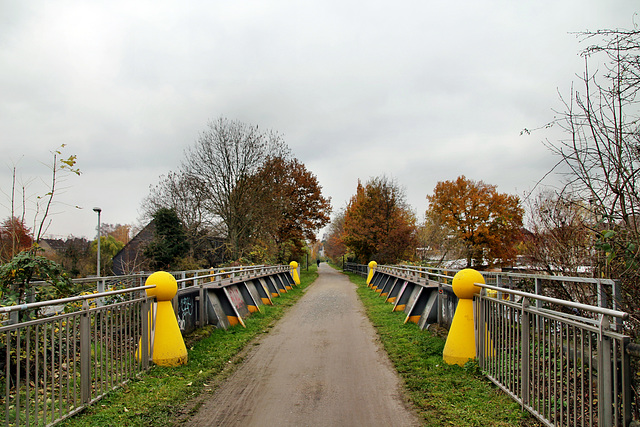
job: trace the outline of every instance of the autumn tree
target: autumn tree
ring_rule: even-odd
[[[106,236],[112,236],[115,241],[120,242],[125,245],[129,242],[130,238],[131,229],[131,225],[125,224],[105,224],[107,223],[101,225],[101,233]]]
[[[92,274],[95,274],[96,262],[95,240],[90,242],[85,238],[81,238],[70,236],[65,241],[64,249],[51,257],[52,260],[58,263],[68,272],[70,276],[75,278],[82,277],[87,277]],[[101,265],[106,265],[106,259],[102,257],[101,251]],[[112,262],[110,258],[108,262]]]
[[[412,258],[417,245],[415,216],[406,202],[404,193],[398,184],[383,176],[371,179],[363,186],[359,181],[356,192],[349,202],[345,212],[343,242],[346,247],[350,249],[361,262],[365,263],[374,259],[380,263],[394,263],[404,259]]]
[[[33,234],[30,234],[25,224],[27,183],[20,185],[16,178],[16,166],[13,167],[11,190],[9,195],[11,203],[10,232],[12,240],[19,234],[28,234],[33,243],[30,247],[16,254],[16,241],[13,240],[11,254],[15,254],[10,260],[0,266],[0,305],[10,305],[24,302],[28,299],[39,300],[66,296],[71,289],[71,281],[64,268],[57,263],[38,255],[41,250],[39,243],[50,224],[57,196],[65,189],[61,186],[67,176],[71,174],[80,175],[80,171],[76,165],[77,159],[76,155],[65,156],[62,152],[65,146],[64,144],[52,152],[52,158],[49,168],[51,172],[49,183],[46,184],[47,192],[36,197],[33,218]],[[53,285],[50,292],[46,290],[38,292],[34,289],[32,283],[41,280]],[[16,194],[19,190],[22,194],[22,214],[17,223],[15,220],[17,199]],[[26,236],[21,236],[22,243],[26,245]]]
[[[53,212],[55,198],[65,188],[61,186],[70,174],[81,175],[80,169],[76,166],[77,160],[77,155],[71,155],[67,157],[61,152],[67,144],[62,144],[60,147],[52,152],[52,159],[49,167],[51,172],[50,181],[47,193],[37,197],[34,220],[34,242],[38,243],[50,225],[51,223],[50,217]]]
[[[545,270],[550,274],[577,275],[581,268],[594,266],[595,261],[593,249],[599,227],[590,211],[590,207],[581,200],[570,194],[558,193],[550,191],[543,191],[534,198],[530,199],[528,210],[529,214],[528,229],[531,233],[527,238],[524,247],[524,254],[532,265]]]
[[[219,117],[216,121],[209,122],[206,130],[201,133],[195,145],[186,150],[186,157],[182,166],[182,172],[193,186],[198,195],[202,197],[203,206],[213,219],[220,221],[229,244],[229,250],[232,258],[239,259],[251,245],[251,233],[253,226],[253,202],[255,198],[253,182],[250,178],[262,167],[269,156],[286,157],[288,150],[280,135],[272,131],[262,131],[257,127]]]
[[[302,253],[305,241],[316,242],[316,232],[329,222],[331,209],[330,199],[322,196],[322,189],[315,175],[307,170],[306,166],[296,159],[290,159],[270,156],[251,179],[248,186],[253,188],[254,198],[252,209],[255,213],[257,220],[254,225],[256,235],[262,235],[272,241],[277,252],[276,257],[277,262],[285,262],[299,258]]]
[[[577,35],[588,45],[581,53],[585,60],[584,70],[577,85],[572,87],[569,96],[562,97],[564,106],[552,124],[563,129],[567,137],[560,140],[547,142],[548,147],[557,154],[565,170],[566,184],[565,193],[571,192],[582,201],[600,225],[597,236],[596,248],[606,255],[594,273],[599,277],[607,277],[620,280],[622,291],[618,307],[632,314],[630,322],[636,331],[640,331],[640,208],[640,114],[638,108],[638,96],[640,92],[640,30],[633,28],[582,32]]]
[[[446,227],[463,243],[467,266],[480,265],[486,262],[492,265],[502,265],[514,262],[516,255],[516,245],[520,241],[523,215],[523,211],[518,197],[497,192],[496,186],[470,180],[461,175],[454,181],[445,181],[437,183],[433,195],[427,196],[429,207],[425,215]]]
[[[37,254],[37,249],[20,252],[7,263],[0,265],[0,306],[15,305],[31,301],[35,302],[68,296],[72,288],[72,282],[64,269],[57,263]],[[39,287],[37,292],[31,284],[36,281],[43,281],[53,286],[50,287]]]
[[[25,225],[23,221],[16,217],[12,217],[5,220],[0,227],[0,263],[6,262],[8,261],[19,252],[29,249],[33,243],[30,230]]]
[[[307,240],[313,242],[317,231],[329,221],[330,200],[324,197],[316,177],[298,160],[291,157],[287,146],[277,132],[261,130],[254,126],[222,118],[208,123],[208,127],[188,150],[178,172],[171,172],[162,178],[159,184],[153,187],[143,206],[144,215],[149,218],[160,208],[172,209],[184,225],[193,258],[206,258],[206,254],[215,254],[221,237],[226,240],[228,257],[235,261],[245,260],[263,263],[288,260],[301,254]]]
[[[336,213],[331,222],[328,229],[327,238],[325,244],[325,255],[335,262],[344,255],[347,253],[347,249],[342,240],[344,232],[345,210],[343,209]]]
[[[214,226],[221,221],[205,207],[207,194],[201,191],[199,181],[191,179],[186,171],[168,172],[170,173],[161,177],[158,184],[150,188],[150,193],[142,203],[142,220],[148,222],[159,209],[166,208],[174,210],[184,226],[192,257],[204,256],[203,254],[210,250],[210,241],[213,236],[217,237],[225,233]]]
[[[437,266],[442,265],[445,261],[458,258],[464,254],[464,246],[458,238],[452,238],[452,231],[443,224],[441,217],[435,215],[431,216],[427,215],[424,223],[418,228],[418,236],[419,246],[418,255],[422,261],[426,261],[433,265]]]

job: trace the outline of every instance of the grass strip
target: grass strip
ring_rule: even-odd
[[[275,321],[281,318],[287,309],[291,306],[303,295],[304,291],[317,277],[317,269],[314,264],[308,270],[301,270],[301,285],[273,299],[273,306],[261,306],[261,312],[252,314],[245,320],[246,328],[236,326],[226,330],[210,327],[196,330],[195,334],[209,335],[192,343],[193,337],[185,337],[188,353],[188,361],[187,365],[171,368],[155,366],[118,389],[111,392],[104,398],[86,409],[81,413],[64,421],[61,425],[70,427],[85,426],[163,426],[174,425],[196,411],[203,402],[197,397],[214,390],[216,385],[233,370],[233,366],[241,362],[243,358],[238,354],[258,335],[269,332]]]
[[[357,292],[366,309],[367,315],[377,330],[382,343],[392,362],[405,383],[411,400],[424,420],[424,426],[534,426],[538,424],[528,412],[523,412],[518,404],[484,377],[475,362],[471,362],[462,367],[455,365],[451,366],[444,363],[442,357],[445,341],[428,331],[421,330],[415,323],[403,323],[406,316],[405,312],[392,312],[392,306],[366,285],[366,278],[355,274],[346,273],[352,282],[358,286]]]

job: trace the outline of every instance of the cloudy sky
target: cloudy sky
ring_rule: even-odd
[[[456,179],[459,175],[497,185],[499,191],[523,196],[557,162],[541,141],[561,137],[552,130],[520,136],[522,128],[535,128],[549,122],[560,105],[558,93],[566,94],[584,67],[578,52],[583,46],[572,32],[605,28],[629,28],[640,21],[638,0],[446,0],[384,1],[340,0],[182,1],[106,0],[82,1],[60,0],[0,0],[0,139],[2,149],[0,171],[0,220],[10,216],[11,170],[16,166],[18,207],[24,185],[30,226],[35,212],[35,196],[46,194],[51,152],[66,143],[63,155],[77,155],[81,176],[69,176],[61,183],[66,189],[57,199],[49,235],[94,236],[97,219],[92,207],[102,207],[102,222],[137,224],[141,202],[159,176],[177,168],[187,147],[193,143],[208,121],[223,116],[280,132],[294,153],[317,177],[336,209],[344,206],[361,180],[384,174],[397,180],[420,218],[427,206],[425,198],[439,181]],[[552,176],[544,181],[552,186],[557,178]]]

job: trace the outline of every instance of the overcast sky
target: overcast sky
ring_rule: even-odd
[[[497,185],[500,192],[523,195],[557,162],[541,141],[560,137],[554,130],[519,136],[523,128],[535,128],[549,122],[560,105],[558,92],[567,94],[584,64],[578,53],[583,46],[571,32],[609,28],[629,28],[640,21],[638,0],[461,0],[371,1],[353,0],[269,1],[134,1],[0,0],[0,139],[2,146],[0,172],[0,220],[10,216],[11,169],[16,165],[20,182],[27,184],[28,225],[32,226],[35,196],[46,194],[51,152],[66,143],[63,155],[77,154],[81,176],[69,176],[63,184],[67,190],[59,196],[49,234],[94,237],[97,219],[92,207],[101,206],[103,223],[137,224],[142,200],[161,175],[178,168],[185,148],[193,143],[208,121],[223,116],[282,133],[293,153],[315,174],[336,210],[344,206],[356,189],[357,180],[387,174],[405,188],[408,201],[421,219],[436,183],[461,176]],[[544,181],[553,185],[556,176]]]

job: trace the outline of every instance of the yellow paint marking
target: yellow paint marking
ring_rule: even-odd
[[[418,324],[419,321],[421,316],[419,315],[415,316],[416,315],[412,316],[407,316],[404,323],[411,322],[417,324]]]

